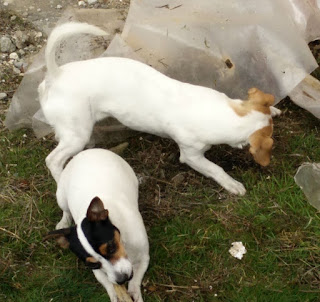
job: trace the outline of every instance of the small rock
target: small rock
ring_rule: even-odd
[[[60,4],[56,6],[57,9],[61,9],[62,8],[62,4],[61,6]]]
[[[17,48],[20,49],[26,46],[28,46],[27,45],[29,41],[29,37],[26,32],[18,30],[19,31],[16,31],[12,37],[14,41]]]
[[[6,53],[2,53],[0,57],[2,61],[3,60],[6,60],[8,56],[8,54]]]
[[[3,36],[2,38],[1,36],[0,43],[0,51],[2,52],[6,52],[6,53],[15,51],[16,47],[15,46],[12,42],[11,39],[5,36]]]
[[[6,98],[7,96],[7,94],[5,93],[0,93],[0,100],[2,100]]]
[[[176,186],[182,183],[185,179],[185,177],[183,173],[178,173],[180,174],[175,175],[171,180],[172,183]]]
[[[41,8],[39,8],[38,7],[37,12],[41,12]]]
[[[8,2],[4,2],[3,4],[4,6],[8,6],[9,3]]]
[[[27,17],[28,16],[28,12],[24,12],[22,15],[24,16],[22,17]]]
[[[17,52],[21,57],[25,55],[26,53],[23,49],[19,49]]]
[[[20,61],[15,61],[13,64],[14,66],[20,70],[22,69],[20,68],[22,68],[24,63]]]
[[[91,5],[91,4],[95,4],[98,0],[87,0],[88,4]]]
[[[18,54],[16,52],[12,52],[11,54],[10,52],[9,58],[13,60],[18,60],[19,58]]]
[[[12,21],[15,21],[17,18],[18,17],[14,15],[10,17],[11,22]]]
[[[38,40],[43,36],[42,32],[37,32],[34,37],[37,41]]]
[[[19,75],[21,72],[18,68],[14,67],[13,66],[13,71],[14,73]]]
[[[83,1],[79,1],[78,4],[80,6],[85,6],[85,2]]]

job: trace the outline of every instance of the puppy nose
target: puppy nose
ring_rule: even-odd
[[[124,284],[126,281],[130,281],[131,280],[133,276],[133,271],[130,276],[127,274],[122,274],[117,275],[116,282],[120,285]]]

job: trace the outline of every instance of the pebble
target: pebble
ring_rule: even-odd
[[[13,67],[13,72],[19,75],[21,73],[20,69],[19,69],[15,67]]]
[[[17,18],[18,17],[14,15],[10,17],[11,22],[12,21],[15,21]]]
[[[1,36],[0,43],[0,51],[3,52],[11,52],[15,51],[16,47],[15,46],[12,42],[11,39],[5,36],[3,36],[2,38]]]
[[[8,6],[9,3],[8,2],[4,2],[3,4],[4,6]]]
[[[10,52],[9,58],[13,60],[18,60],[19,58],[18,54],[16,52],[12,52],[11,54]]]
[[[61,6],[60,4],[56,6],[57,9],[61,9],[62,8],[62,4]]]
[[[87,1],[89,5],[94,4],[98,1],[96,0],[87,0]]]
[[[80,6],[85,6],[85,2],[83,1],[79,1],[78,4]]]
[[[6,98],[7,96],[7,94],[3,92],[4,93],[0,93],[0,100],[2,100]]]

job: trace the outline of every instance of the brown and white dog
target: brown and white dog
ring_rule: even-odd
[[[55,61],[55,51],[61,41],[72,35],[84,33],[96,35],[105,35],[103,31],[96,27],[82,23],[67,23],[54,29],[48,40],[46,51],[47,76],[39,87],[40,102],[44,114],[48,122],[54,129],[59,144],[46,159],[46,163],[54,178],[58,181],[64,165],[68,159],[82,150],[88,144],[95,122],[104,118],[112,116],[128,127],[136,130],[171,138],[177,143],[180,149],[180,160],[204,175],[212,178],[231,193],[244,195],[246,190],[243,185],[231,177],[220,167],[205,158],[204,154],[212,145],[225,144],[240,148],[250,143],[250,150],[256,162],[264,166],[269,164],[272,145],[272,116],[281,112],[272,106],[274,101],[273,96],[262,92],[255,88],[249,90],[249,100],[232,100],[224,94],[209,88],[185,83],[169,78],[147,65],[130,59],[113,57],[94,59],[74,62],[58,67]]]
[[[63,212],[63,217],[56,227],[57,230],[50,232],[46,238],[56,238],[61,247],[68,248],[73,252],[92,269],[96,278],[106,289],[112,302],[118,302],[113,284],[121,284],[129,280],[128,292],[136,302],[142,302],[141,289],[141,282],[149,263],[149,247],[147,235],[143,221],[138,208],[138,181],[131,167],[119,156],[107,150],[99,149],[91,149],[81,152],[70,161],[64,169],[58,182],[57,195],[57,201]],[[73,218],[76,226],[70,227]]]

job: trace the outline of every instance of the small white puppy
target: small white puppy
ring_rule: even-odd
[[[58,67],[55,61],[55,52],[60,42],[72,35],[83,33],[98,35],[106,34],[101,29],[84,23],[68,23],[55,28],[49,37],[45,55],[47,67],[47,74],[45,79],[39,86],[40,103],[45,117],[54,130],[59,144],[46,159],[46,163],[54,178],[58,181],[64,165],[69,158],[82,150],[88,144],[95,122],[104,118],[112,116],[128,127],[136,130],[171,138],[177,143],[180,149],[180,161],[208,177],[212,178],[231,193],[244,195],[245,189],[243,185],[231,177],[220,167],[205,158],[204,154],[212,145],[225,144],[240,148],[248,144],[256,162],[264,166],[269,164],[273,142],[272,137],[272,114],[279,114],[279,110],[271,106],[274,101],[273,96],[262,92],[255,88],[249,89],[249,99],[246,101],[230,99],[224,94],[209,88],[188,84],[169,78],[147,65],[131,59],[111,57],[74,62]]]
[[[110,151],[99,149],[91,149],[79,153],[66,166],[59,179],[57,191],[57,201],[63,212],[63,217],[56,227],[56,231],[50,232],[47,238],[55,237],[62,248],[68,248],[72,251],[91,268],[98,281],[106,288],[112,302],[117,302],[116,294],[112,284],[121,284],[129,280],[128,292],[136,302],[142,302],[141,289],[141,282],[149,263],[149,245],[146,230],[138,206],[138,181],[131,167],[120,157]],[[77,226],[70,227],[72,218]]]

